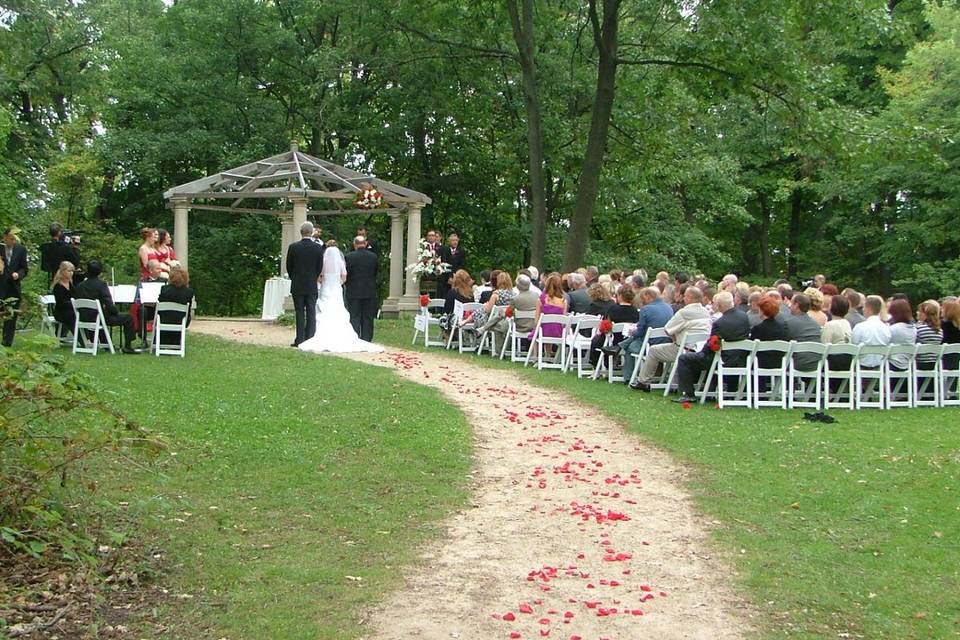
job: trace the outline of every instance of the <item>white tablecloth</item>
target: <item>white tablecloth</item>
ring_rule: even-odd
[[[290,294],[291,282],[288,278],[274,277],[265,281],[264,288],[262,311],[261,320],[274,320],[284,313],[283,307],[284,299]]]

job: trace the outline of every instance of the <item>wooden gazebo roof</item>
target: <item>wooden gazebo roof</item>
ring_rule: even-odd
[[[320,159],[301,152],[295,142],[287,152],[244,165],[174,187],[164,192],[165,200],[190,200],[189,208],[236,213],[252,213],[279,214],[280,210],[269,207],[270,201],[275,202],[303,198],[313,201],[327,201],[326,206],[319,209],[311,208],[310,213],[315,215],[357,212],[350,204],[364,184],[372,184],[382,195],[386,211],[404,208],[413,203],[424,205],[431,203],[431,199],[425,194]],[[261,202],[269,206],[259,207],[254,205]]]

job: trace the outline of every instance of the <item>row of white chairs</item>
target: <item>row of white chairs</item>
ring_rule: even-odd
[[[934,406],[960,406],[960,367],[945,365],[960,357],[960,345],[905,345],[875,346],[811,342],[746,340],[721,344],[721,352],[739,351],[743,361],[742,367],[724,367],[722,358],[715,357],[708,371],[702,374],[695,388],[700,403],[715,397],[718,406],[801,408],[882,408]],[[529,335],[516,329],[516,320],[535,318],[535,312],[514,311],[499,349],[495,348],[493,331],[475,337],[477,328],[470,317],[482,304],[456,302],[448,340],[430,339],[430,328],[440,323],[429,311],[443,308],[444,300],[433,299],[415,319],[414,343],[422,336],[424,345],[452,348],[455,342],[459,352],[488,353],[503,360],[508,353],[511,361],[542,369],[555,369],[613,383],[625,381],[617,364],[619,356],[602,354],[596,366],[589,366],[589,352],[600,329],[601,317],[583,314],[542,314],[526,350],[522,347]],[[650,387],[667,395],[676,389],[677,365],[682,354],[699,350],[709,338],[708,332],[688,332],[678,336],[676,357],[663,365]],[[663,328],[647,330],[635,362],[631,382],[636,380],[652,346],[660,339],[670,340]],[[628,324],[614,324],[601,343],[608,346],[632,327]],[[775,354],[769,358],[779,364],[775,367],[761,367],[762,354]],[[559,327],[559,336],[545,335],[544,324]],[[879,360],[879,367],[865,366],[863,357]],[[797,355],[807,362],[803,369],[796,367]],[[840,357],[850,364],[837,366]],[[896,367],[896,362],[906,362],[905,368]],[[930,362],[930,369],[917,364]]]
[[[82,353],[96,356],[101,349],[115,353],[110,331],[106,323],[106,318],[99,300],[79,299],[71,299],[75,318],[72,340],[64,337],[62,324],[53,317],[52,310],[56,299],[51,295],[45,295],[40,298],[41,312],[41,331],[58,339],[62,346],[71,346],[74,354]],[[189,305],[170,302],[159,302],[156,306],[156,312],[153,322],[153,331],[150,349],[156,356],[169,355],[185,356],[187,318],[189,311]],[[164,323],[161,319],[161,312],[182,312],[182,320],[177,323]],[[177,335],[177,344],[162,344],[159,338],[161,331],[165,333],[173,333]],[[81,311],[95,312],[96,316],[90,321],[81,321]]]

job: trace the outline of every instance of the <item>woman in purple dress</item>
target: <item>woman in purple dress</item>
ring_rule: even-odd
[[[544,289],[538,302],[535,321],[539,325],[541,316],[545,314],[567,315],[568,303],[563,293],[561,278],[559,274],[550,274],[544,284]],[[561,338],[563,331],[563,326],[557,323],[544,323],[541,327],[542,336],[550,338]],[[533,339],[532,332],[527,339]]]

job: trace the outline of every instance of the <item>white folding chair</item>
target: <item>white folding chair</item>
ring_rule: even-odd
[[[486,348],[491,357],[496,357],[498,353],[496,342],[497,331],[489,330],[482,333],[479,338],[475,351],[477,355],[481,355]],[[498,317],[502,319],[505,318],[505,313],[507,306],[493,306],[488,317],[488,321]]]
[[[690,351],[696,351],[699,344],[709,339],[709,333],[703,332],[685,332],[677,339],[678,350],[674,359],[670,364],[669,373],[665,367],[664,374],[666,378],[666,382],[655,382],[650,385],[651,389],[663,389],[663,395],[668,396],[672,389],[676,375],[676,369],[680,356],[684,353]]]
[[[625,354],[615,355],[601,353],[595,369],[592,375],[592,379],[598,379],[605,371],[608,383],[624,383],[623,368],[619,369],[619,375],[616,366],[618,358]],[[609,346],[613,344],[615,337],[619,335],[625,337],[629,331],[635,327],[635,323],[615,323],[605,340],[604,346]]]
[[[423,343],[425,347],[436,346],[445,346],[445,342],[437,339],[431,340],[430,335],[430,328],[435,326],[439,328],[440,317],[432,315],[430,310],[439,310],[441,314],[446,302],[442,299],[429,299],[428,303],[425,307],[421,307],[419,312],[414,318],[414,332],[411,344],[415,344],[422,333],[423,339]]]
[[[825,411],[834,407],[845,407],[851,410],[855,408],[856,370],[860,346],[852,344],[828,344],[824,365],[824,382],[825,386],[824,401]],[[850,356],[849,366],[845,369],[832,365],[830,360],[831,356]],[[837,389],[835,393],[831,390],[831,383],[834,379],[838,381]]]
[[[916,344],[899,344],[890,346],[887,358],[884,362],[884,375],[886,402],[886,409],[905,407],[909,408],[914,406],[914,362],[917,346]],[[908,356],[905,370],[899,370],[894,367],[893,358],[896,354]]]
[[[855,405],[857,409],[868,408],[874,408],[885,409],[887,400],[885,376],[886,360],[890,347],[886,345],[860,345],[860,350],[856,359]],[[883,359],[877,367],[867,367],[863,365],[862,359],[867,356],[879,356]]]
[[[592,370],[584,370],[583,365],[585,358],[589,363],[589,354],[593,338],[598,332],[602,318],[598,316],[586,315],[576,315],[571,320],[571,329],[567,336],[568,340],[567,349],[567,356],[563,371],[566,372],[572,369],[575,360],[578,379],[592,375]]]
[[[960,344],[945,344],[941,353],[940,370],[940,389],[941,406],[960,406]]]
[[[517,320],[533,320],[536,316],[536,311],[532,310],[528,311],[522,311],[514,309],[511,316],[508,320],[508,330],[500,354],[500,359],[503,359],[509,344],[511,362],[517,363],[526,361],[527,355],[522,349],[522,340],[527,338],[530,332],[522,332],[517,330],[516,323]]]
[[[642,363],[648,352],[651,345],[649,341],[659,338],[667,338],[669,337],[664,328],[649,328],[645,334],[639,352],[635,354],[623,354],[624,358],[629,357],[633,357],[636,361],[629,383],[633,383],[638,379]]]
[[[469,313],[473,314],[484,305],[477,303],[462,303],[456,300],[452,321],[452,325],[446,347],[447,349],[451,349],[455,336],[458,344],[458,350],[461,354],[465,351],[464,331],[477,328],[472,318],[464,323],[463,320]],[[466,350],[473,350],[468,347]]]
[[[186,328],[190,306],[189,305],[170,302],[158,302],[154,321],[153,338],[153,348],[155,355],[177,355],[185,358]],[[180,335],[177,346],[162,345],[160,338],[161,331],[168,333],[176,333]],[[179,312],[183,314],[181,321],[176,323],[164,323],[161,319],[161,312]]]
[[[40,303],[41,321],[40,332],[54,337],[58,337],[58,324],[52,313],[52,309],[55,304],[55,296],[51,295],[40,295]]]
[[[913,387],[914,407],[928,406],[939,407],[941,400],[940,389],[941,363],[941,354],[944,346],[940,344],[921,344],[917,346],[914,368]],[[932,368],[921,368],[920,364],[932,365]]]
[[[793,341],[792,354],[788,367],[789,380],[788,385],[788,405],[789,409],[800,408],[820,408],[822,399],[823,372],[827,349],[827,345],[817,342],[799,342]],[[796,356],[805,354],[817,355],[818,359],[815,368],[808,370],[798,369],[796,365]],[[811,392],[814,397],[811,401]]]
[[[101,331],[110,353],[115,353],[111,338],[99,300],[79,299],[74,298],[72,302],[75,315],[75,320],[72,350],[73,354],[82,353],[97,355],[100,347]],[[92,321],[81,321],[81,311],[96,311],[96,318]],[[92,331],[92,338],[87,338],[86,331]]]
[[[567,335],[570,329],[571,318],[567,315],[557,314],[541,314],[534,333],[534,342],[528,352],[524,367],[528,365],[535,352],[536,354],[536,369],[563,369],[566,357]],[[561,332],[560,337],[549,337],[543,335],[543,328],[544,324],[560,324]],[[544,356],[544,349],[545,345],[555,345],[555,353],[552,361],[545,361]]]
[[[753,380],[754,408],[769,406],[779,407],[783,409],[787,409],[787,395],[788,373],[792,345],[789,341],[776,340],[772,341],[758,341],[754,354],[754,361],[752,369]],[[761,367],[759,355],[764,353],[780,353],[781,357],[777,366],[773,367]],[[766,390],[761,384],[761,378],[768,378],[769,384]]]
[[[700,393],[700,402],[704,403],[710,392],[712,382],[716,379],[716,395],[718,407],[722,409],[730,406],[753,407],[754,394],[752,375],[752,369],[754,365],[754,353],[758,340],[741,340],[739,341],[723,341],[719,351],[713,359]],[[743,352],[745,362],[740,366],[725,366],[722,355],[727,352]],[[736,389],[732,391],[727,389],[727,381],[736,381]]]

